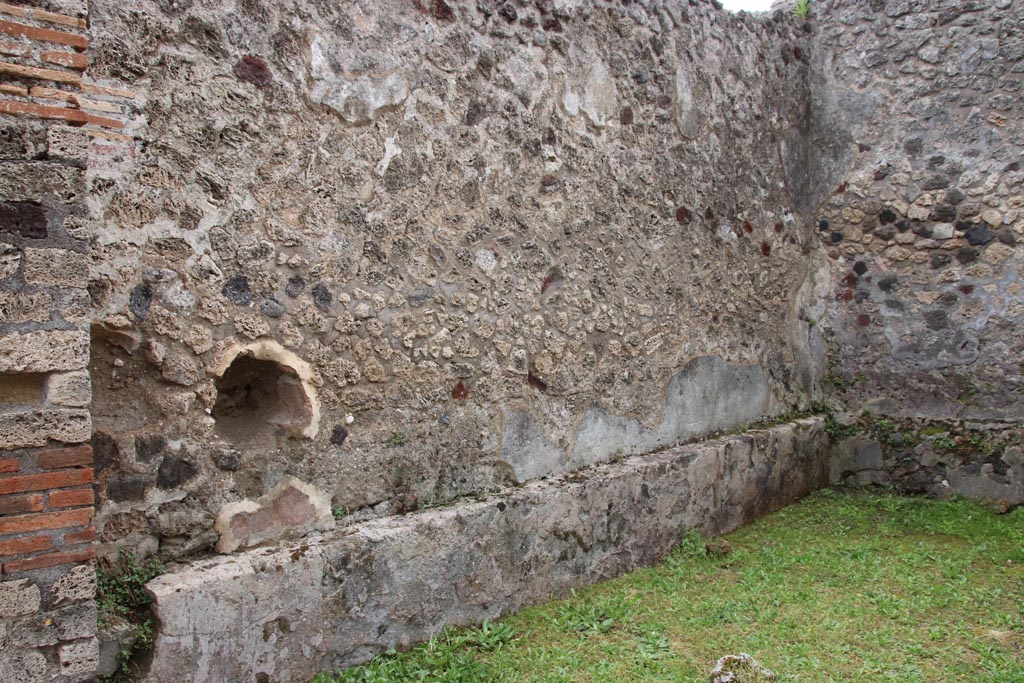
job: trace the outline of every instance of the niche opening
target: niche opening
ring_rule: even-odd
[[[257,358],[249,353],[240,353],[216,381],[217,397],[212,413],[215,420],[217,434],[234,443],[264,443],[279,436],[303,436],[314,420],[313,407],[303,383],[294,369],[273,360]]]

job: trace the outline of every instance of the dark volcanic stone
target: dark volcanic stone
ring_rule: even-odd
[[[28,239],[43,239],[47,237],[48,231],[46,213],[44,208],[41,204],[34,202],[15,201],[17,202],[0,202],[0,232],[12,233]]]
[[[888,275],[878,280],[878,285],[881,290],[888,293],[894,289],[898,281],[897,275]]]
[[[843,241],[844,237],[842,233],[837,231],[832,231],[830,235],[830,242],[834,244],[838,243]]]
[[[192,462],[176,456],[168,456],[164,458],[159,467],[157,475],[157,486],[162,489],[168,489],[175,488],[187,482],[196,476],[198,469]]]
[[[243,276],[235,276],[228,280],[222,288],[222,292],[229,300],[238,305],[248,305],[252,302],[253,296],[247,279]]]
[[[342,446],[345,442],[349,434],[347,429],[340,425],[336,425],[333,429],[329,440],[331,444],[338,446]]]
[[[934,190],[947,188],[951,182],[947,176],[940,174],[936,174],[931,176],[930,176],[923,181],[921,187],[924,190]]]
[[[929,217],[933,222],[943,222],[947,223],[952,222],[956,219],[956,207],[949,204],[941,204],[933,207]]]
[[[130,294],[129,303],[129,310],[140,320],[145,320],[152,302],[153,293],[149,284],[144,283],[135,287]]]
[[[262,313],[269,318],[279,318],[283,316],[286,311],[286,307],[269,293],[264,293],[259,301],[258,305]]]
[[[251,83],[259,87],[264,87],[272,82],[273,76],[271,71],[266,61],[258,56],[252,55],[244,55],[234,66],[233,71],[236,77],[240,80]]]
[[[93,465],[96,473],[98,474],[119,460],[119,454],[117,446],[112,436],[104,432],[93,432],[91,440],[91,444],[94,456]]]
[[[954,206],[959,204],[965,197],[964,193],[958,189],[954,188],[947,191],[946,196],[946,202]]]
[[[135,501],[142,500],[144,497],[147,480],[142,477],[129,475],[127,476],[117,476],[113,477],[108,481],[106,491],[106,496],[111,500],[118,502]]]
[[[223,471],[239,471],[241,463],[239,453],[232,451],[225,450],[212,453],[211,457],[216,467]]]
[[[948,315],[945,310],[937,309],[931,309],[924,312],[923,316],[927,326],[933,330],[939,330],[948,327]]]
[[[956,257],[957,261],[965,265],[976,261],[979,255],[979,250],[973,247],[963,247],[957,252]]]
[[[965,234],[966,239],[970,245],[975,246],[985,245],[994,240],[996,235],[986,224],[978,224],[968,230]]]
[[[137,436],[135,440],[136,460],[143,463],[148,463],[153,461],[154,457],[161,454],[167,446],[167,439],[161,434],[144,434]]]
[[[949,265],[952,261],[950,254],[940,252],[932,255],[930,262],[933,269],[938,269]]]
[[[298,297],[305,289],[307,285],[305,279],[300,276],[292,276],[288,281],[285,287],[285,291],[286,295],[292,298]]]
[[[865,261],[858,261],[854,264],[853,271],[858,275],[864,275],[868,271],[868,267]]]
[[[321,310],[325,311],[329,310],[333,300],[333,297],[329,288],[323,283],[319,283],[313,287],[312,294],[314,305]]]

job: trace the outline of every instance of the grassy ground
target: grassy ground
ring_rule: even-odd
[[[703,682],[719,656],[746,651],[777,672],[781,681],[824,683],[858,681],[1024,683],[1024,508],[1000,517],[972,503],[825,491],[726,537],[731,553],[689,535],[664,562],[477,629],[445,634],[405,655],[386,655],[366,666],[315,679],[315,683],[469,682]]]

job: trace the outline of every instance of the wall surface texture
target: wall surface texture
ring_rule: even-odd
[[[137,139],[132,153],[89,165],[89,199],[94,225],[90,290],[95,318],[92,353],[94,442],[100,495],[96,522],[104,555],[121,543],[178,557],[255,543],[297,522],[281,519],[278,495],[305,501],[299,530],[331,527],[331,508],[357,520],[421,507],[729,429],[808,401],[815,369],[806,352],[808,332],[796,323],[796,300],[809,273],[816,232],[792,201],[800,158],[784,159],[781,150],[806,119],[809,35],[795,19],[736,17],[705,3],[642,5],[571,3],[262,2],[94,3],[92,79],[135,92],[125,130]]]
[[[1024,201],[1022,159],[1024,148],[1024,12],[1019,1],[955,2],[951,0],[867,2],[844,1],[816,2],[820,22],[815,41],[818,58],[813,80],[819,121],[829,136],[849,139],[848,172],[816,216],[831,266],[832,299],[824,322],[833,336],[833,387],[851,407],[908,417],[1021,419],[1024,414],[1024,347],[1020,340],[1024,317],[1024,249]]]
[[[94,108],[105,95],[90,91],[83,81],[88,45],[84,1],[0,6],[0,568],[0,680],[13,683],[86,681],[92,679],[98,652],[95,592],[93,506],[89,360],[89,234],[86,167],[90,139],[107,134],[111,122]]]
[[[158,578],[150,584],[160,625],[154,658],[144,680],[158,683],[266,680],[305,683],[317,672],[359,663],[385,650],[423,641],[447,625],[475,624],[656,561],[678,543],[681,529],[710,534],[726,532],[793,501],[828,483],[824,421],[816,418],[695,445],[679,447],[533,483],[486,500],[367,522],[286,548],[256,549],[230,557],[198,561],[183,571]]]
[[[1024,503],[1022,320],[1024,0],[819,0],[807,22],[786,12],[732,15],[709,0],[628,2],[385,0],[29,0],[0,6],[0,572],[0,681],[87,680],[97,668],[94,554],[107,563],[123,548],[183,564],[151,585],[160,621],[150,680],[177,680],[181,660],[194,664],[196,680],[293,680],[428,635],[443,624],[472,622],[656,559],[683,530],[728,530],[830,480]],[[695,447],[676,446],[823,402],[837,415],[829,432],[859,432],[828,455],[822,424],[807,422]],[[226,622],[206,631],[212,600]],[[258,547],[297,539],[288,551]]]

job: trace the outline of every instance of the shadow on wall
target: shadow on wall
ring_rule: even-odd
[[[533,414],[522,411],[509,412],[505,420],[502,459],[510,466],[518,482],[609,461],[619,456],[643,453],[722,430],[735,428],[758,420],[770,411],[772,402],[766,374],[760,365],[732,365],[713,355],[693,359],[671,379],[662,402],[661,419],[655,428],[647,428],[641,421],[617,416],[595,404],[583,415],[568,453],[546,436]]]

